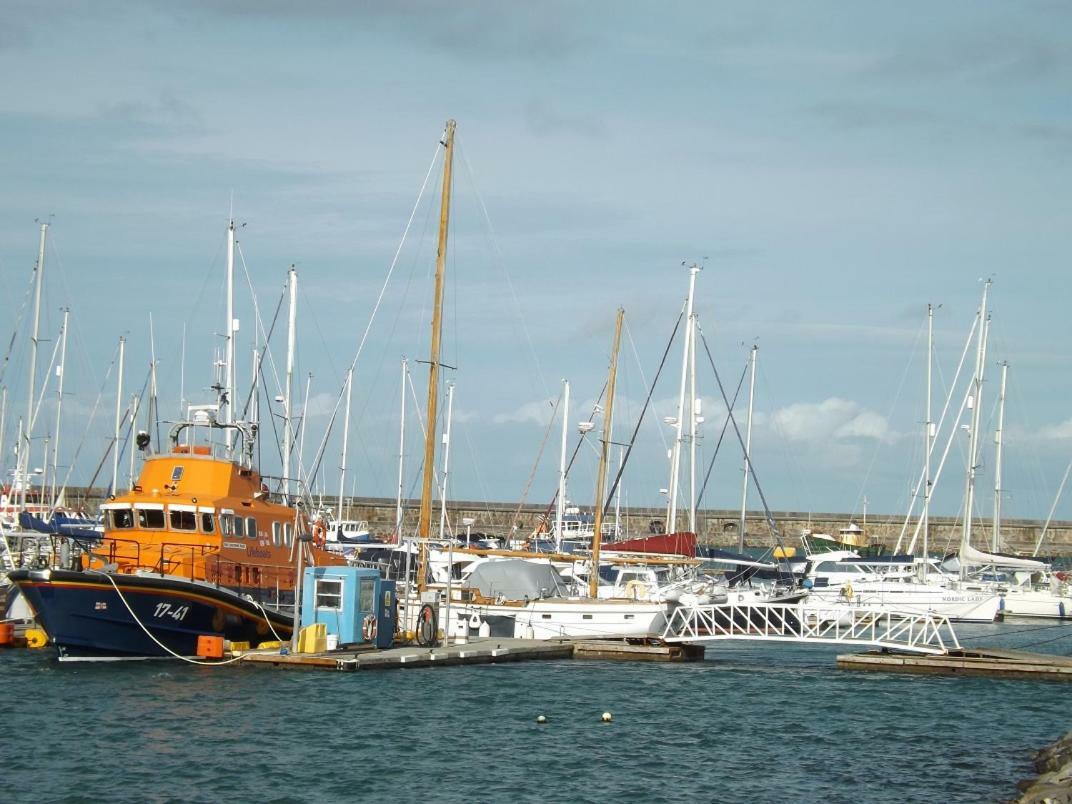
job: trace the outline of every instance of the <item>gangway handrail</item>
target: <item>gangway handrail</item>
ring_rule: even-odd
[[[662,636],[665,642],[684,642],[700,644],[731,639],[832,644],[865,644],[888,649],[921,654],[942,654],[961,647],[948,618],[941,615],[892,609],[877,611],[836,605],[821,607],[792,604],[751,604],[724,603],[689,607],[680,605],[671,613]]]

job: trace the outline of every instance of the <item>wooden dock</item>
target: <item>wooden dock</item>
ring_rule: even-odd
[[[584,659],[671,662],[694,661],[703,659],[703,649],[693,646],[654,644],[634,644],[619,640],[564,639],[536,640],[497,638],[477,638],[464,643],[437,647],[432,649],[415,646],[401,646],[383,650],[367,649],[348,649],[312,654],[282,654],[277,650],[243,652],[239,664],[251,664],[285,669],[351,671],[502,663],[548,659]]]
[[[873,651],[856,654],[839,655],[836,662],[839,668],[849,670],[919,674],[998,677],[1043,680],[1072,681],[1072,657],[1066,657],[1020,651],[988,648],[952,650],[943,655],[911,655],[891,652]]]

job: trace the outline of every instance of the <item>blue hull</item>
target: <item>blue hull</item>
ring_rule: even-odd
[[[257,643],[278,638],[289,640],[293,626],[289,615],[261,607],[230,590],[173,578],[51,570],[38,571],[18,570],[9,576],[28,600],[62,659],[143,658],[196,655],[198,636],[217,635],[229,640]]]

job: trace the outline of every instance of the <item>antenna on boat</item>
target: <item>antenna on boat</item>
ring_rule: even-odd
[[[117,491],[119,457],[119,443],[122,413],[123,385],[123,378],[125,351],[125,337],[120,335],[119,345],[116,401],[113,440],[113,465],[112,470],[111,493],[116,495]]]
[[[228,225],[227,237],[226,288],[225,374],[219,400],[223,424],[232,424],[235,420],[233,411],[236,392],[235,357],[235,334],[238,328],[238,323],[234,317],[234,271],[235,249],[235,227],[232,209]],[[230,428],[226,428],[225,435],[228,457],[233,452],[234,431]]]

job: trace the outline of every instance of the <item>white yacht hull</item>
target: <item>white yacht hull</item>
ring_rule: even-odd
[[[1027,590],[1009,589],[1004,593],[1001,606],[1004,615],[1008,617],[1040,618],[1047,619],[1067,619],[1072,618],[1072,595],[1060,595],[1048,590]]]
[[[948,589],[925,584],[902,582],[866,582],[852,585],[851,594],[848,588],[813,591],[805,603],[805,608],[810,602],[820,606],[845,605],[855,609],[890,610],[920,614],[929,613],[946,617],[950,620],[964,622],[992,622],[998,617],[1001,599],[997,594],[989,592]]]
[[[645,638],[660,636],[666,626],[669,604],[629,600],[593,600],[585,598],[551,598],[529,601],[520,605],[491,604],[451,601],[446,631],[453,636],[497,636],[523,639],[584,638]],[[440,604],[440,616],[448,617],[446,604]]]

